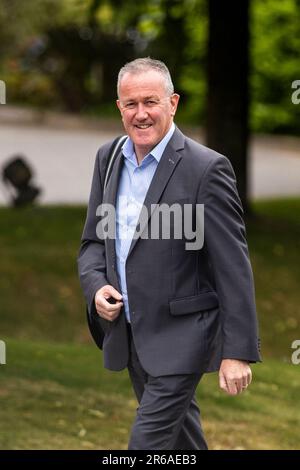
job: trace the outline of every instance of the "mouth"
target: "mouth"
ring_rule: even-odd
[[[153,125],[151,124],[142,124],[138,125],[135,125],[136,128],[142,130],[144,130],[149,128]]]

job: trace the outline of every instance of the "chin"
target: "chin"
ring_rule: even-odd
[[[132,139],[136,145],[143,147],[151,147],[151,148],[156,145],[155,143],[155,139],[147,137],[142,137],[138,135],[134,134]]]

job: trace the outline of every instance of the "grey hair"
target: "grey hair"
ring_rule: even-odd
[[[126,73],[135,74],[146,72],[150,70],[154,70],[160,73],[163,77],[165,81],[165,85],[166,91],[168,95],[172,95],[174,92],[174,86],[171,77],[170,73],[167,67],[162,61],[150,58],[149,56],[144,58],[139,58],[125,64],[120,70],[118,75],[117,88],[118,98],[119,94],[121,81]]]

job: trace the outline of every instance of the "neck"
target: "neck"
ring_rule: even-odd
[[[135,153],[138,165],[140,165],[145,156],[151,152],[152,148],[144,149],[143,150],[139,149],[137,149],[134,145]]]

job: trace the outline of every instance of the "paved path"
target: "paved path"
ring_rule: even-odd
[[[73,204],[87,203],[95,155],[97,150],[100,145],[122,132],[121,128],[110,128],[103,130],[80,128],[59,128],[52,126],[41,126],[30,124],[22,125],[14,123],[1,124],[0,131],[0,166],[16,153],[20,153],[24,155],[33,167],[36,175],[35,183],[43,188],[43,193],[40,199],[42,204],[64,203]],[[267,137],[258,136],[253,138],[250,147],[250,193],[252,198],[295,195],[300,195],[300,139],[293,138]],[[0,180],[0,204],[7,204],[7,191]]]

